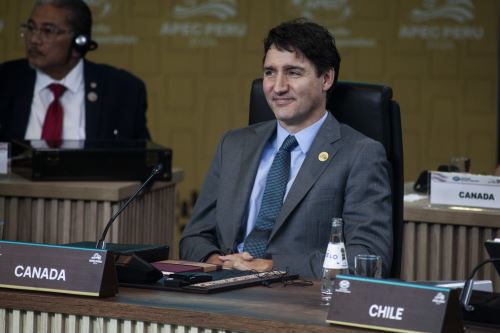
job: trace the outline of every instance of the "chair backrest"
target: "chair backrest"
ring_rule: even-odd
[[[387,158],[390,163],[390,171],[392,192],[394,245],[393,260],[390,276],[396,278],[400,277],[402,252],[403,230],[403,189],[404,185],[403,164],[403,151],[401,121],[399,105],[396,101],[392,100],[392,90],[389,86],[340,81],[335,84],[332,95],[327,102],[327,107],[339,121],[350,126],[369,137],[382,143],[386,150]],[[265,98],[262,87],[262,79],[255,79],[252,84],[250,102],[249,125],[267,120],[275,119],[274,115]]]

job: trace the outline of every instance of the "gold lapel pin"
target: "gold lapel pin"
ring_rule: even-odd
[[[94,102],[97,101],[98,97],[98,95],[94,92],[89,92],[87,96],[87,98],[90,102]]]
[[[318,156],[318,160],[322,162],[324,162],[328,160],[329,156],[327,152],[321,152]]]

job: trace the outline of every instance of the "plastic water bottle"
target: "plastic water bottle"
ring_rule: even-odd
[[[327,249],[323,265],[323,268],[321,280],[321,287],[322,305],[329,305],[331,301],[333,290],[333,285],[336,275],[341,274],[349,274],[348,267],[347,256],[344,242],[343,231],[343,223],[342,218],[334,217],[331,222],[331,231],[330,240]]]

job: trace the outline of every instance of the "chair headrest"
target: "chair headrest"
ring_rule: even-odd
[[[389,127],[391,126],[390,118],[391,114],[391,108],[395,102],[392,99],[392,90],[389,86],[372,84],[343,81],[338,81],[334,87],[331,95],[327,102],[327,108],[337,119],[337,120],[350,126],[369,137],[381,142],[387,150],[391,145],[389,140],[391,140]],[[266,101],[262,86],[262,79],[257,79],[253,81],[250,99],[250,105],[249,124],[252,124],[268,120],[275,119],[274,114]]]

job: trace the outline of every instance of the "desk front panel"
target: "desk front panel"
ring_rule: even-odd
[[[218,330],[207,329],[200,327],[177,325],[111,318],[61,314],[62,313],[52,313],[42,312],[0,309],[0,333],[48,332],[89,333],[95,332],[104,333],[160,333],[167,332],[186,333],[190,332],[223,333],[239,333],[238,331]]]
[[[285,286],[276,283],[269,287],[259,286],[209,295],[125,288],[121,288],[119,294],[111,298],[99,299],[62,295],[35,293],[20,291],[0,290],[0,332],[16,333],[21,332],[129,332],[139,333],[154,332],[197,333],[234,332],[291,333],[295,332],[330,333],[337,332],[344,333],[367,332],[363,329],[330,325],[325,322],[328,307],[320,305],[320,293],[319,282],[311,286]],[[466,331],[470,333],[494,332],[490,330],[473,327]]]
[[[413,202],[405,202],[404,219],[402,268],[401,278],[405,280],[466,280],[476,265],[489,258],[484,245],[485,241],[500,237],[500,210],[451,207],[430,205],[428,198]],[[492,280],[495,291],[500,292],[500,277],[492,264],[487,264],[476,274],[476,279]]]
[[[3,238],[7,240],[55,244],[84,241],[95,241],[100,238],[101,234],[112,215],[124,203],[126,198],[117,201],[84,199],[53,198],[2,195],[0,199],[0,219],[5,221]],[[107,238],[108,242],[122,243],[169,244],[174,252],[177,247],[174,243],[175,225],[175,183],[170,183],[146,192],[133,203],[117,218],[109,232]]]

